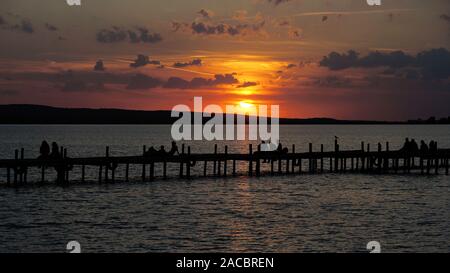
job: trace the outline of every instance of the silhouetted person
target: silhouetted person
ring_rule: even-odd
[[[159,155],[164,156],[168,153],[165,151],[165,147],[162,145],[161,144],[160,149],[158,152]]]
[[[413,154],[416,154],[419,150],[419,148],[417,142],[414,140],[416,139],[412,139],[410,143],[410,147],[409,151]]]
[[[48,143],[44,140],[45,141],[42,141],[40,148],[40,154],[39,158],[44,158],[44,159],[49,157],[50,153],[50,147]]]
[[[51,158],[56,159],[61,158],[61,154],[60,153],[58,144],[56,142],[52,142],[52,150],[50,156]]]
[[[281,152],[280,153],[283,151],[283,147],[281,142],[280,142],[277,148],[277,152]]]
[[[410,143],[409,138],[405,138],[405,142],[403,146],[400,150],[404,152],[409,152],[410,150]]]
[[[429,145],[429,151],[432,155],[433,154],[437,152],[437,142],[436,142],[432,140]]]
[[[174,156],[172,155],[179,154],[178,146],[177,145],[175,141],[172,141],[171,148],[170,152],[169,150],[169,155]]]
[[[422,140],[421,143],[420,147],[420,151],[421,155],[427,155],[429,151],[429,147],[428,146],[425,142],[425,141]]]
[[[144,156],[148,156],[147,157],[156,155],[158,152],[153,146],[151,147],[145,152]]]

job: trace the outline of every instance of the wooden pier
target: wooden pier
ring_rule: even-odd
[[[165,179],[176,174],[168,172],[168,163],[178,166],[178,177],[189,179],[201,176],[227,176],[246,175],[250,176],[273,175],[287,175],[337,173],[388,174],[405,174],[432,175],[443,174],[448,175],[449,169],[450,149],[439,149],[435,152],[424,154],[389,150],[389,143],[386,143],[384,150],[380,143],[375,151],[370,151],[370,145],[361,143],[361,149],[341,151],[336,140],[333,151],[324,151],[324,146],[320,144],[320,150],[314,152],[312,143],[309,143],[309,151],[297,153],[294,144],[288,153],[278,152],[262,152],[259,145],[255,149],[250,143],[248,153],[242,154],[228,153],[227,145],[219,154],[217,145],[215,145],[214,152],[209,154],[196,154],[183,144],[179,155],[159,155],[145,156],[146,146],[143,147],[143,154],[139,156],[126,156],[116,157],[110,156],[110,150],[107,146],[104,157],[75,158],[67,157],[67,149],[61,148],[61,158],[31,159],[25,157],[24,149],[15,151],[14,159],[6,159],[0,160],[0,169],[6,169],[6,177],[0,177],[0,182],[4,182],[10,186],[20,186],[29,182],[40,183],[46,182],[46,173],[53,171],[56,175],[56,184],[66,184],[77,181],[86,182],[86,166],[97,168],[98,172],[96,181],[103,183],[122,181],[128,182],[132,177],[130,171],[130,165],[138,166],[141,170],[140,179],[144,181],[153,181],[157,176]],[[28,171],[32,167],[40,171],[40,181],[28,181]],[[203,169],[202,175],[191,175],[191,169],[196,166]],[[237,172],[237,164],[248,166],[248,170],[245,174]],[[124,175],[118,180],[116,173],[118,166],[125,167]],[[76,176],[71,174],[75,167],[82,169]],[[160,173],[155,174],[155,167],[156,163],[160,168]],[[266,164],[266,171],[262,171],[262,164]],[[212,171],[207,167],[213,165]]]

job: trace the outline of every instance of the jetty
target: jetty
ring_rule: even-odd
[[[144,181],[152,181],[159,178],[177,177],[185,179],[194,179],[200,177],[220,177],[244,175],[257,177],[271,175],[289,175],[339,173],[382,174],[448,175],[449,169],[450,149],[437,149],[436,151],[423,154],[419,152],[391,151],[387,141],[384,146],[380,143],[372,151],[370,145],[361,141],[361,148],[357,150],[340,150],[339,145],[336,140],[333,151],[324,151],[324,145],[320,145],[320,150],[314,152],[312,142],[307,152],[296,152],[296,148],[293,144],[289,152],[281,152],[277,151],[269,152],[261,151],[260,144],[255,147],[249,143],[248,152],[243,154],[229,153],[226,145],[220,153],[216,144],[212,153],[204,153],[200,154],[192,153],[191,147],[183,144],[179,155],[154,155],[148,156],[144,145],[142,155],[134,156],[110,156],[110,148],[106,147],[104,156],[100,157],[72,158],[67,155],[67,149],[61,147],[61,157],[56,159],[46,158],[25,158],[23,149],[15,150],[14,159],[0,159],[0,169],[6,170],[0,181],[9,186],[20,186],[29,183],[43,183],[48,182],[46,176],[49,172],[56,174],[56,184],[66,185],[77,182],[88,182],[109,183],[119,181],[127,182],[131,179],[136,179]],[[86,166],[96,169],[96,179],[87,181],[86,172]],[[40,174],[40,178],[29,182],[28,175],[30,168],[35,168]],[[195,167],[204,169],[202,174],[193,175],[190,170]],[[176,172],[168,173],[167,164],[175,164]],[[237,173],[236,163],[241,167],[245,166],[245,173]],[[130,174],[130,166],[134,166],[134,170],[139,169],[139,174]],[[118,178],[117,169],[120,166],[125,169]],[[154,172],[157,165],[159,173]],[[263,172],[261,165],[266,164]]]

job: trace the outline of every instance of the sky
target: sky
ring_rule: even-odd
[[[65,0],[1,0],[0,8],[0,104],[35,104],[65,107],[112,108],[154,110],[169,110],[180,103],[193,107],[193,97],[201,95],[204,104],[233,105],[279,105],[281,116],[302,118],[327,117],[342,119],[395,120],[450,116],[450,0],[382,0],[382,6],[369,6],[365,0],[113,0],[81,0],[81,6],[69,6]]]

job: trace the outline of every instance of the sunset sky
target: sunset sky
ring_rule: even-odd
[[[82,0],[81,7],[68,6],[65,0],[0,0],[0,104],[38,104],[66,107],[112,108],[155,110],[160,109],[170,110],[177,104],[192,104],[193,96],[202,96],[204,103],[227,104],[278,104],[283,117],[329,117],[343,119],[403,120],[408,119],[450,116],[450,0],[383,0],[380,7],[369,7],[365,0],[117,0]]]

